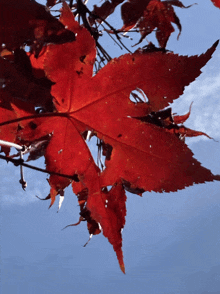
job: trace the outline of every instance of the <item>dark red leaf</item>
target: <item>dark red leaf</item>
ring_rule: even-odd
[[[55,5],[57,1],[58,0],[47,0],[46,6],[51,7]]]
[[[18,48],[25,43],[33,46],[33,41],[36,40],[40,44],[47,42],[54,42],[56,43],[74,40],[74,34],[68,32],[60,22],[47,11],[44,6],[38,3],[33,0],[0,0],[0,12],[1,10],[0,25],[1,28],[0,33],[0,45],[5,44],[7,48],[12,49]],[[36,44],[34,49],[37,49]]]
[[[175,32],[171,22],[177,25],[177,26],[180,33],[182,28],[179,20],[172,6],[173,5],[177,6],[181,8],[187,8],[191,6],[184,6],[181,2],[177,0],[170,1],[150,0],[145,7],[141,7],[147,2],[145,1],[140,1],[131,2],[135,4],[135,10],[129,10],[128,15],[125,13],[123,17],[124,25],[119,31],[127,31],[131,29],[135,24],[140,30],[141,36],[142,36],[138,44],[149,34],[156,29],[156,36],[158,41],[161,48],[165,48],[168,40],[172,32]],[[134,17],[129,16],[129,13],[134,12]],[[124,4],[129,6],[132,4],[126,3]],[[139,4],[139,3],[143,4],[140,7]],[[178,38],[180,34],[179,33]]]
[[[13,98],[24,100],[37,106],[41,106],[47,109],[51,108],[52,102],[52,97],[50,93],[51,82],[45,78],[36,79],[32,72],[32,67],[28,57],[24,51],[19,49],[19,52],[20,53],[16,53],[18,50],[17,48],[14,52],[14,61],[12,62],[0,57],[0,77],[4,82],[4,91],[7,91]]]
[[[116,7],[117,6],[123,2],[125,0],[115,0],[109,1],[107,0],[99,7],[96,5],[95,4],[92,13],[93,15],[98,17],[103,20],[104,19],[106,19],[109,15],[113,13]],[[93,24],[93,23],[96,18],[92,16],[90,16],[90,23]]]
[[[125,2],[121,7],[121,14],[124,25],[122,29],[120,30],[124,30],[126,31],[132,28],[137,22],[143,14],[145,9],[149,3],[151,1],[149,0],[132,0]]]

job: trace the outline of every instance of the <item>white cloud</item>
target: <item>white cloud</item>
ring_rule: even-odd
[[[192,101],[193,102],[192,111],[190,117],[185,124],[189,128],[207,133],[208,135],[212,137],[216,140],[220,140],[220,73],[220,55],[218,55],[210,61],[210,64],[207,64],[199,78],[188,86],[185,90],[184,94],[178,100],[174,102],[173,107],[173,111],[180,115],[187,112]],[[190,143],[195,142],[202,139],[204,140],[208,139],[204,136],[199,137],[195,138],[189,140]]]

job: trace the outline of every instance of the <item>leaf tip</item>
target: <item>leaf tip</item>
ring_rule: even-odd
[[[48,209],[52,207],[51,206],[54,204],[57,194],[58,194],[56,190],[55,188],[54,190],[53,186],[50,191],[50,193],[47,197],[52,200],[51,201],[51,202],[48,208]]]
[[[120,268],[123,273],[125,274],[125,267],[124,263],[122,264],[120,264]]]
[[[115,250],[117,256],[118,262],[121,270],[125,275],[125,267],[123,259],[123,253],[121,248],[117,250]]]
[[[220,175],[214,175],[214,180],[219,181],[220,181]]]
[[[215,48],[217,47],[219,43],[219,38],[213,45],[214,49]]]

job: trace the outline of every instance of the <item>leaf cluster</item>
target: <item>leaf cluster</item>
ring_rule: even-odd
[[[121,270],[125,272],[122,249],[122,230],[125,224],[126,208],[126,191],[140,195],[146,191],[165,192],[176,191],[191,185],[220,179],[220,175],[214,175],[194,158],[192,152],[185,143],[185,137],[208,135],[183,126],[190,114],[173,115],[170,104],[184,92],[185,87],[195,80],[201,73],[201,68],[209,61],[217,46],[218,41],[201,56],[181,56],[166,50],[166,44],[174,29],[171,23],[176,24],[180,32],[182,27],[173,7],[186,8],[179,0],[162,1],[158,0],[106,1],[99,7],[95,5],[91,12],[81,0],[64,2],[58,19],[49,12],[56,6],[58,1],[47,1],[47,8],[31,0],[0,0],[0,10],[2,14],[0,26],[0,128],[1,140],[25,146],[23,153],[30,153],[27,161],[36,160],[41,156],[45,157],[46,171],[49,175],[50,192],[45,199],[50,199],[50,207],[58,195],[63,199],[65,188],[71,184],[74,193],[78,198],[80,210],[79,222],[86,221],[90,236],[102,232],[112,245],[116,253]],[[107,51],[98,43],[101,36],[100,27],[103,23],[110,28],[106,33],[110,33],[119,45],[124,47],[120,34],[134,28],[141,34],[140,44],[148,34],[155,30],[159,48],[151,43],[133,52],[111,59]],[[114,28],[105,20],[120,3],[123,25],[121,29]],[[2,151],[6,155],[1,157],[20,165],[31,166],[10,153],[10,145],[2,144]],[[98,164],[94,159],[86,141],[92,137],[97,137]]]

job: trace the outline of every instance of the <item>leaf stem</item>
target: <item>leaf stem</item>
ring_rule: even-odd
[[[25,190],[27,186],[27,183],[24,178],[23,167],[24,166],[20,165],[20,173],[21,177],[19,182],[22,186],[23,190]],[[21,149],[20,151],[20,160],[22,163],[23,159],[23,153]]]
[[[24,150],[24,147],[14,143],[3,140],[0,140],[0,145],[2,145],[8,147],[13,147],[20,151]]]

